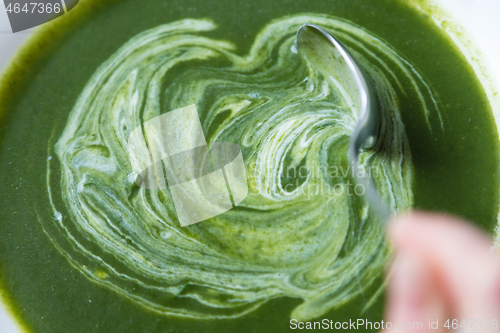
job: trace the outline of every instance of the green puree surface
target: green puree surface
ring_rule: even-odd
[[[26,50],[2,80],[1,100],[0,163],[0,278],[3,299],[29,332],[280,332],[290,330],[290,314],[294,311],[308,320],[305,309],[297,310],[308,296],[300,294],[293,285],[281,294],[298,296],[271,297],[252,310],[233,318],[201,319],[207,312],[195,301],[188,309],[193,318],[159,313],[177,311],[186,305],[174,301],[172,307],[152,309],[149,304],[168,304],[168,293],[144,292],[139,285],[124,282],[95,263],[71,254],[72,243],[51,230],[56,223],[53,206],[66,218],[72,214],[73,201],[62,202],[61,194],[71,197],[61,177],[61,165],[67,167],[79,159],[64,155],[70,142],[79,135],[67,125],[70,114],[94,73],[125,44],[142,32],[183,19],[211,19],[218,28],[197,33],[210,39],[233,42],[232,54],[243,56],[250,52],[258,33],[272,21],[289,15],[302,14],[320,20],[316,13],[346,20],[384,41],[413,67],[434,94],[437,112],[422,113],[422,99],[411,80],[400,80],[401,88],[396,90],[398,115],[394,115],[393,123],[403,122],[404,132],[398,132],[409,146],[413,168],[406,179],[411,181],[412,198],[408,200],[415,208],[452,213],[469,219],[492,234],[497,224],[499,179],[498,136],[490,105],[479,81],[465,59],[447,37],[435,26],[430,17],[399,1],[380,0],[278,1],[142,1],[82,1],[73,11],[52,23]],[[362,318],[373,322],[381,320],[383,315],[383,294],[378,292],[383,282],[379,273],[360,292],[339,302],[329,312],[321,313],[322,302],[310,303],[320,308],[318,318],[339,321]],[[220,71],[187,71],[196,61],[172,69],[172,77],[161,83],[168,88],[162,98],[169,110],[183,106],[190,100],[173,87],[172,82],[180,84],[215,76],[221,82],[238,81],[241,96],[246,94],[253,81],[238,78],[224,69]],[[231,252],[230,260],[248,259],[249,267],[266,255],[277,266],[287,267],[293,260],[272,257],[272,246],[259,248],[254,257],[244,258],[248,252],[238,253],[237,240],[216,233],[219,220],[203,222],[190,229],[193,237],[221,251]],[[203,124],[210,116],[210,104],[226,93],[224,83],[204,91],[208,98],[197,104]],[[273,72],[273,64],[263,64],[250,73],[269,73],[269,81],[282,74],[281,82],[291,75],[306,75],[305,66],[289,73]],[[110,248],[103,260],[117,270],[128,273],[125,261]],[[204,131],[208,141],[224,127],[224,113],[220,113]],[[138,278],[141,282],[155,284],[154,274],[163,267],[156,264]],[[319,212],[323,202],[314,210],[308,206],[309,201],[296,203],[297,213]],[[102,253],[99,243],[86,239],[81,242],[92,253]],[[300,85],[271,86],[287,101],[287,92]],[[234,56],[234,69],[241,71],[250,61],[241,63]],[[338,256],[348,258],[353,245],[346,245]],[[228,63],[215,61],[200,64],[223,68]],[[242,148],[243,156],[251,161],[251,145]],[[239,143],[239,132],[221,138]],[[193,284],[185,290],[195,294],[203,292]],[[204,87],[191,86],[193,96]],[[229,212],[237,218],[242,209]],[[263,284],[274,282],[258,276]],[[324,24],[336,28],[329,18]],[[250,114],[245,120],[249,124],[253,119]],[[141,300],[130,300],[140,294]],[[210,276],[202,276],[211,284]],[[318,135],[328,135],[318,129]]]

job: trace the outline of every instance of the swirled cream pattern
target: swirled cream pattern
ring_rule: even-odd
[[[361,197],[352,194],[353,178],[348,169],[347,148],[349,137],[357,121],[357,113],[346,105],[335,81],[320,75],[297,54],[294,42],[297,29],[305,22],[318,24],[334,34],[346,44],[374,81],[379,104],[383,114],[382,137],[376,145],[381,153],[363,152],[361,165],[372,172],[374,181],[393,211],[412,207],[412,168],[411,155],[400,116],[397,96],[409,91],[420,97],[422,112],[428,116],[439,111],[431,90],[416,70],[384,41],[352,23],[325,15],[305,14],[275,20],[261,30],[248,53],[241,57],[232,43],[203,37],[201,33],[217,28],[213,21],[188,19],[159,26],[135,36],[98,68],[80,95],[55,148],[60,165],[60,186],[53,185],[55,159],[49,160],[47,182],[51,196],[61,196],[65,208],[53,205],[55,220],[44,222],[44,228],[54,244],[73,265],[89,278],[158,313],[199,318],[231,318],[244,315],[273,298],[290,297],[304,300],[291,314],[294,319],[311,319],[347,302],[371,287],[386,265],[388,253],[383,230]],[[249,195],[238,207],[204,222],[181,228],[168,190],[149,190],[137,187],[127,151],[127,142],[130,132],[148,120],[167,112],[191,104],[196,104],[207,141],[233,142],[241,147],[248,175]],[[335,187],[344,191],[328,192]]]

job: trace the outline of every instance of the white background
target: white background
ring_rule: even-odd
[[[469,33],[483,55],[483,59],[486,66],[499,87],[500,87],[500,0],[435,0],[440,4],[454,17],[456,18]],[[0,3],[0,69],[3,69],[18,47],[29,35],[33,29],[28,30],[14,34],[11,31],[4,5]],[[20,331],[10,317],[5,311],[0,303],[0,332],[5,333],[16,333]]]

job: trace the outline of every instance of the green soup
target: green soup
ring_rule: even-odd
[[[278,332],[291,330],[290,320],[341,322],[360,318],[379,323],[383,318],[383,274],[390,258],[390,248],[384,237],[384,229],[357,189],[346,157],[349,138],[359,116],[339,82],[324,76],[296,53],[295,33],[306,22],[318,24],[339,38],[348,47],[372,80],[382,116],[381,133],[375,148],[363,150],[361,162],[393,212],[414,208],[452,213],[468,218],[492,234],[497,224],[499,179],[498,135],[489,101],[473,70],[449,38],[433,24],[431,17],[400,1],[358,0],[248,2],[148,1],[82,2],[70,13],[49,24],[25,48],[2,79],[2,125],[0,152],[1,201],[0,218],[0,274],[4,299],[29,332]],[[171,188],[147,189],[137,185],[140,156],[132,155],[127,143],[133,130],[167,112],[195,104],[207,144],[224,141],[240,145],[248,182],[248,196],[233,209],[199,223],[181,227]],[[150,147],[154,141],[146,129],[140,140]],[[169,145],[181,147],[186,137],[172,137]],[[191,133],[188,122],[179,124],[179,132]]]

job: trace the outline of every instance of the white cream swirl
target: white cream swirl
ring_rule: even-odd
[[[357,114],[349,108],[331,79],[323,77],[296,54],[294,44],[296,30],[305,22],[318,24],[333,33],[346,44],[374,81],[383,118],[382,137],[377,146],[383,153],[363,152],[361,165],[373,172],[373,179],[393,211],[412,207],[412,170],[411,155],[399,113],[398,94],[404,94],[403,87],[420,97],[421,109],[426,115],[439,112],[431,90],[416,70],[386,43],[352,23],[326,15],[306,14],[275,20],[261,30],[247,55],[239,56],[231,43],[203,37],[197,34],[217,28],[211,21],[187,19],[160,26],[135,36],[99,67],[82,92],[55,147],[60,164],[60,186],[55,186],[53,167],[49,162],[48,187],[52,197],[61,196],[65,205],[63,216],[53,200],[55,219],[44,223],[44,229],[58,249],[87,277],[158,313],[200,318],[230,318],[244,315],[271,299],[289,297],[302,299],[303,303],[291,312],[291,317],[303,320],[319,316],[351,300],[371,286],[386,265],[388,252],[383,230],[363,200],[353,193],[353,176],[349,172],[346,152],[350,135],[357,121]],[[127,152],[127,140],[131,131],[148,120],[166,112],[196,103],[208,143],[222,141],[240,144],[249,177],[249,196],[236,208],[209,220],[183,228],[179,226],[169,190],[148,190],[137,187]]]

